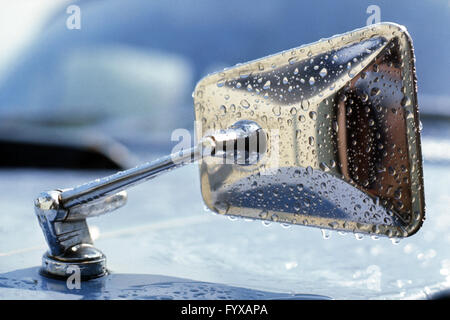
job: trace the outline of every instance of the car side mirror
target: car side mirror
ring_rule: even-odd
[[[55,190],[43,193],[35,201],[36,213],[50,249],[43,257],[43,272],[48,275],[65,277],[69,266],[77,264],[84,279],[106,274],[106,258],[92,243],[85,219],[116,209],[126,203],[125,189],[175,167],[198,160],[200,168],[201,192],[208,209],[220,214],[346,231],[394,237],[407,237],[418,231],[424,219],[424,196],[416,81],[412,41],[404,27],[390,23],[380,23],[230,68],[206,77],[197,84],[194,95],[196,146],[129,170],[67,190]]]

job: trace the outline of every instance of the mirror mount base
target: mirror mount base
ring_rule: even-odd
[[[86,220],[87,217],[95,216],[112,211],[122,206],[126,203],[127,196],[125,191],[120,192],[93,202],[84,203],[67,209],[61,199],[62,190],[52,190],[40,194],[35,201],[35,212],[47,242],[49,249],[42,257],[42,263],[41,274],[52,278],[63,279],[69,278],[73,275],[83,281],[103,276],[107,274],[106,263],[106,256],[98,249],[94,247]]]

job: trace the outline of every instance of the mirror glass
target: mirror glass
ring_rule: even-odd
[[[244,165],[227,162],[217,157],[203,157],[199,163],[203,199],[208,208],[217,213],[242,217],[393,237],[404,237],[414,234],[420,227],[424,219],[424,200],[418,107],[413,48],[411,38],[403,27],[392,23],[381,23],[333,37],[230,68],[203,78],[197,85],[194,94],[197,140],[209,134],[230,128],[238,121],[247,120],[258,124],[267,135],[267,152],[255,163]]]

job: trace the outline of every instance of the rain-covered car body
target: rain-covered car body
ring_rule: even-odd
[[[32,210],[32,201],[39,192],[57,187],[71,187],[112,172],[104,170],[58,170],[35,168],[5,168],[0,172],[2,205],[0,229],[0,298],[96,299],[113,298],[139,299],[162,298],[229,298],[242,299],[265,298],[425,298],[449,287],[450,277],[449,226],[450,137],[449,63],[444,53],[448,51],[448,4],[444,1],[426,1],[420,3],[377,1],[382,21],[394,21],[406,26],[414,41],[419,91],[419,103],[423,125],[422,140],[427,221],[417,234],[400,242],[300,227],[223,218],[209,213],[203,207],[196,165],[183,168],[130,190],[128,205],[113,214],[90,221],[91,231],[98,247],[107,255],[111,275],[81,284],[81,289],[69,289],[64,281],[48,279],[39,275],[38,268],[47,245]],[[2,139],[30,140],[39,131],[46,140],[55,133],[69,137],[64,142],[73,143],[73,131],[82,132],[89,137],[103,135],[119,141],[141,160],[148,160],[170,150],[173,145],[171,134],[176,127],[192,130],[193,110],[190,92],[201,77],[210,72],[364,26],[372,12],[367,1],[308,3],[275,2],[266,7],[252,1],[221,4],[207,1],[188,4],[183,2],[105,1],[80,2],[82,20],[81,30],[68,30],[66,26],[68,3],[57,8],[35,39],[10,67],[4,69],[0,90],[0,114],[2,118]]]

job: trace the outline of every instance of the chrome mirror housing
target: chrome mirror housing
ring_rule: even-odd
[[[265,159],[254,166],[225,163],[216,158],[201,158],[200,171],[203,198],[207,206],[217,213],[339,230],[397,237],[410,236],[419,229],[424,218],[424,199],[416,82],[412,41],[405,28],[392,23],[382,23],[350,32],[227,69],[209,76],[199,82],[194,93],[194,102],[198,137],[203,137],[206,132],[227,128],[239,119],[253,120],[268,134],[269,148]]]
[[[206,77],[197,84],[194,95],[196,146],[152,162],[66,190],[57,189],[40,194],[35,201],[35,211],[49,247],[43,258],[43,274],[67,278],[69,268],[77,265],[84,280],[106,274],[106,256],[94,247],[85,219],[117,209],[126,203],[126,189],[176,167],[198,160],[203,200],[209,209],[220,214],[392,237],[407,237],[418,231],[424,219],[424,196],[416,81],[412,40],[404,28],[393,23],[381,23],[233,67]]]

